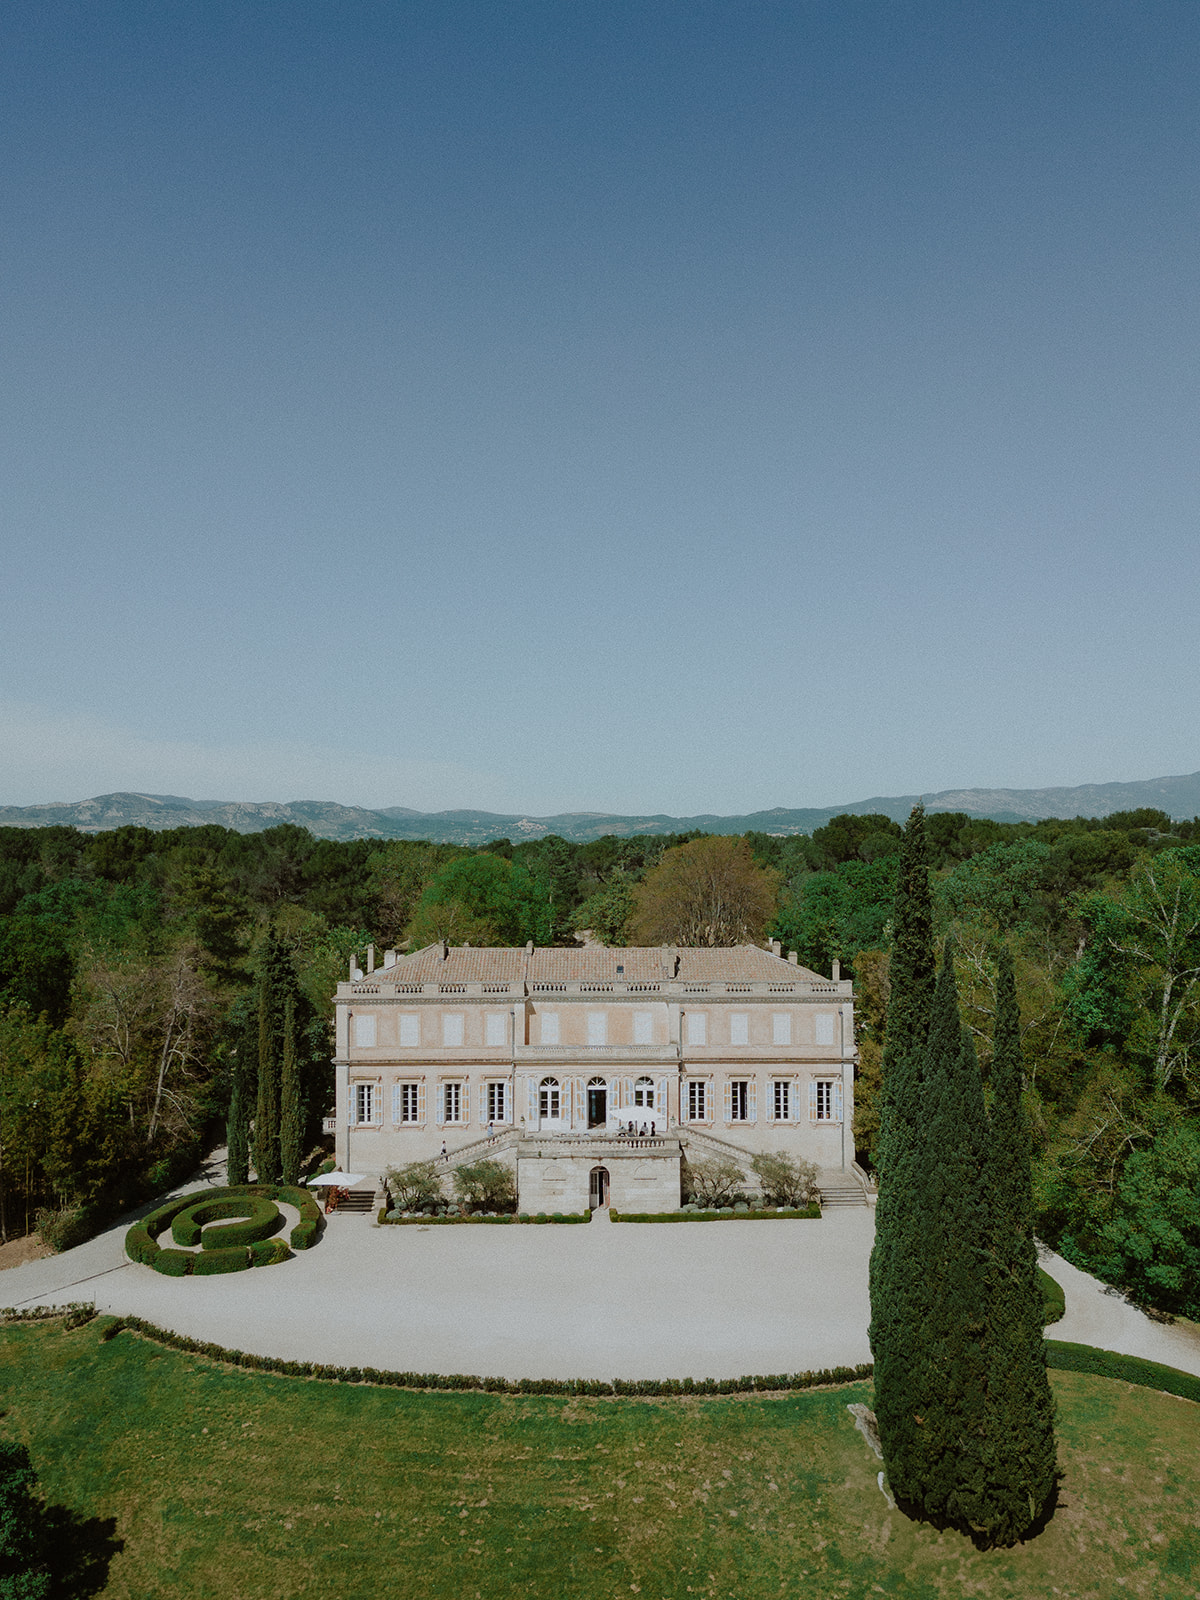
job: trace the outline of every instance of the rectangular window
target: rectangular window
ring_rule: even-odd
[[[393,1085],[393,1121],[399,1125],[416,1124],[423,1120],[421,1113],[421,1085],[416,1082],[400,1082]]]
[[[376,1045],[376,1017],[372,1014],[359,1014],[354,1016],[354,1043],[356,1047],[370,1048]]]
[[[772,1015],[773,1043],[778,1046],[782,1045],[786,1046],[791,1044],[791,1018],[790,1013],[777,1013]]]
[[[816,1013],[815,1018],[815,1044],[822,1046],[833,1046],[835,1017],[832,1013]]]
[[[692,1045],[705,1045],[707,1041],[707,1014],[702,1012],[689,1012],[686,1019],[687,1027],[687,1044]]]
[[[745,1045],[749,1043],[748,1034],[749,1015],[745,1013],[731,1013],[730,1018],[730,1045]]]
[[[700,1121],[707,1120],[707,1082],[702,1080],[689,1080],[687,1086],[687,1113],[689,1121]]]
[[[399,1021],[399,1043],[401,1047],[408,1048],[420,1047],[420,1018],[418,1013],[401,1013]]]
[[[557,1012],[543,1012],[541,1016],[541,1044],[546,1045],[558,1045],[560,1041],[559,1016]]]
[[[352,1104],[352,1121],[355,1125],[372,1124],[375,1120],[375,1085],[360,1083],[353,1085]]]
[[[589,1012],[587,1016],[587,1042],[589,1046],[604,1046],[607,1042],[607,1014],[602,1012]]]
[[[773,1080],[771,1087],[772,1093],[772,1113],[774,1121],[786,1121],[791,1119],[791,1085],[789,1080]]]
[[[486,1112],[488,1121],[494,1123],[503,1123],[508,1121],[507,1102],[507,1084],[503,1082],[491,1082],[486,1085],[487,1091]]]
[[[441,1090],[443,1109],[442,1121],[448,1124],[463,1122],[463,1085],[457,1081],[442,1083]]]
[[[462,1047],[464,1040],[464,1018],[462,1014],[444,1014],[442,1018],[442,1042],[444,1047]]]
[[[750,1108],[749,1084],[746,1080],[734,1081],[730,1084],[730,1113],[729,1120],[743,1122],[750,1120]]]
[[[507,1041],[507,1013],[487,1013],[485,1027],[485,1041],[488,1046],[504,1046]]]
[[[842,1087],[839,1079],[814,1079],[810,1084],[810,1116],[813,1121],[839,1123],[842,1119]]]
[[[653,1041],[653,1014],[648,1011],[635,1011],[633,1015],[633,1044],[638,1045],[651,1045]]]

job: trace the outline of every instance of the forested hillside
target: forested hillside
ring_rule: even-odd
[[[206,1145],[222,1141],[232,1088],[253,1098],[259,1050],[267,1050],[263,968],[286,961],[297,983],[305,1150],[314,1148],[332,1093],[329,1029],[331,990],[353,951],[434,941],[507,944],[571,942],[579,928],[608,943],[778,938],[818,971],[837,958],[857,979],[860,1062],[856,1140],[868,1162],[875,1133],[898,824],[884,815],[841,815],[809,836],[608,836],[577,845],[556,837],[470,848],[399,840],[320,841],[293,824],[246,835],[211,825],[156,832],[132,827],[88,835],[66,827],[0,829],[0,1230],[8,1238],[35,1225],[61,1245],[184,1173]],[[1200,822],[1174,823],[1161,811],[1136,811],[1090,820],[1003,824],[946,812],[928,816],[938,937],[955,934],[967,1013],[988,1066],[995,950],[1006,940],[1016,963],[1029,1103],[1038,1139],[1037,1188],[1041,1234],[1082,1264],[1162,1309],[1200,1316],[1200,1087],[1193,1059],[1200,1021]]]

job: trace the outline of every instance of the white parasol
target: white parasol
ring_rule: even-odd
[[[310,1179],[307,1186],[314,1187],[332,1187],[349,1188],[364,1180],[363,1176],[335,1170]]]

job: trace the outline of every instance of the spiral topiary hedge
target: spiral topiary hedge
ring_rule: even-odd
[[[193,1248],[198,1242],[203,1250],[216,1250],[244,1246],[270,1237],[284,1226],[284,1218],[273,1200],[263,1195],[246,1195],[202,1201],[175,1215],[171,1223],[171,1233],[176,1244]],[[224,1223],[226,1218],[245,1218],[242,1222]],[[205,1226],[214,1222],[223,1223],[218,1227]]]
[[[249,1184],[194,1192],[172,1198],[127,1231],[124,1248],[129,1258],[170,1276],[212,1275],[278,1263],[289,1258],[288,1242],[273,1237],[286,1223],[275,1202],[281,1201],[298,1209],[301,1218],[288,1235],[292,1249],[309,1249],[320,1235],[321,1209],[309,1191],[290,1185]],[[175,1245],[201,1245],[200,1251],[160,1247],[159,1236],[169,1228]],[[229,1217],[245,1219],[211,1228],[206,1225]]]

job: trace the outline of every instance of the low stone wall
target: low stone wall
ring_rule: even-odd
[[[557,1154],[519,1155],[517,1166],[520,1211],[527,1212],[583,1211],[589,1206],[590,1176],[594,1168],[601,1165],[609,1175],[610,1203],[621,1210],[658,1213],[679,1211],[681,1200],[680,1159],[678,1145],[658,1153],[606,1144],[603,1151],[574,1151]]]

